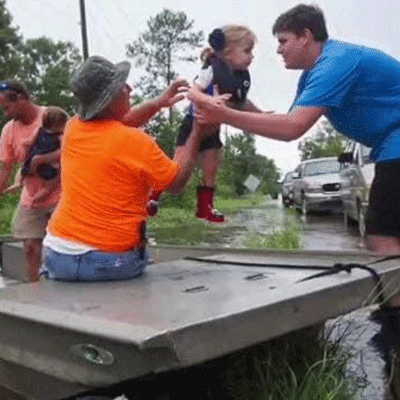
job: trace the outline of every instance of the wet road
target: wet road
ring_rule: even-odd
[[[244,210],[234,215],[230,216],[230,224],[242,228],[232,237],[231,247],[240,246],[245,236],[250,232],[255,232],[262,235],[269,234],[275,231],[281,230],[289,226],[293,226],[300,236],[300,244],[302,249],[309,250],[361,251],[365,251],[365,240],[359,237],[356,224],[345,227],[342,214],[336,213],[312,213],[303,218],[296,210],[284,208],[279,200],[271,200],[262,208]]]

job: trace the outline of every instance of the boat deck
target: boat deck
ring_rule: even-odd
[[[67,283],[47,281],[33,284],[18,284],[11,280],[0,291],[0,384],[31,398],[58,399],[73,395],[89,389],[107,386],[124,380],[159,372],[188,367],[321,322],[364,306],[377,300],[376,282],[370,272],[355,268],[350,273],[343,271],[332,275],[301,281],[339,262],[369,264],[379,274],[386,298],[393,295],[400,285],[400,260],[395,259],[380,261],[382,257],[366,254],[347,254],[316,252],[274,252],[228,251],[219,253],[209,250],[197,251],[197,259],[181,259],[155,263],[149,266],[146,273],[140,278],[122,282],[82,283]],[[173,254],[180,255],[179,250],[168,249]]]

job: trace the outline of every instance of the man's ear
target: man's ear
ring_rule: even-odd
[[[308,42],[314,41],[314,37],[311,31],[307,28],[303,31],[302,35],[304,38],[305,43],[310,43]]]

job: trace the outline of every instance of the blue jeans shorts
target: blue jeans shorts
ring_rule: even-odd
[[[44,247],[43,251],[44,273],[50,279],[68,281],[99,281],[122,280],[132,279],[142,274],[148,262],[148,254],[144,250],[144,257],[141,251],[137,250],[119,253],[111,253],[99,251],[90,251],[82,254],[74,255],[60,253],[48,247]]]

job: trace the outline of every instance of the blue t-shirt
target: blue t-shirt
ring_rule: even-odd
[[[298,85],[297,93],[291,109],[295,107],[320,107],[328,109],[325,115],[339,132],[354,140],[372,148],[371,157],[376,162],[400,158],[400,62],[379,50],[332,40],[328,40],[324,44],[322,53],[310,70],[305,70],[301,76]]]

